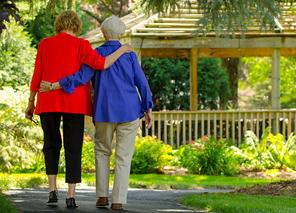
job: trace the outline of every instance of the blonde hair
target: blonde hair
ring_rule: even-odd
[[[55,21],[54,23],[54,27],[55,31],[57,34],[64,30],[70,30],[77,34],[77,35],[81,33],[82,29],[82,22],[78,14],[73,11],[69,10],[64,10],[66,11],[63,11],[57,16]]]
[[[103,34],[104,34],[106,38],[113,39],[119,39],[125,32],[126,27],[124,23],[119,18],[115,16],[111,16],[105,20],[104,21],[101,26],[101,30]]]

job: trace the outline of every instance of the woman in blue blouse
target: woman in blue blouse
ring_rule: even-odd
[[[77,86],[86,84],[91,78],[94,89],[93,112],[93,120],[96,129],[95,136],[96,177],[96,195],[98,199],[95,206],[105,206],[109,205],[108,201],[109,193],[110,157],[112,153],[111,144],[113,138],[114,132],[116,132],[115,160],[116,160],[114,183],[112,194],[112,209],[122,209],[122,204],[126,204],[131,161],[134,149],[135,138],[139,127],[139,119],[145,116],[145,120],[146,128],[150,128],[153,120],[152,115],[153,104],[150,89],[146,78],[137,59],[136,53],[124,53],[114,64],[104,71],[94,69],[84,64],[81,71],[53,83],[54,89],[58,89],[63,88],[65,92],[74,93]],[[102,23],[101,28],[106,41],[104,44],[96,49],[99,55],[105,57],[111,54],[121,46],[120,39],[125,32],[125,24],[118,18],[112,15]],[[49,82],[42,82],[40,92],[49,92]]]

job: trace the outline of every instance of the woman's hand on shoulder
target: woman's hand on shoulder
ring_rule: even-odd
[[[127,44],[124,44],[120,47],[124,48],[126,53],[128,53],[133,52],[133,48],[129,45],[131,44],[125,43]]]

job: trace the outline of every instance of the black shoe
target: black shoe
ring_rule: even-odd
[[[77,208],[78,206],[75,201],[75,198],[71,197],[71,198],[66,199],[66,202],[67,208]]]
[[[50,191],[52,192],[49,192],[49,198],[47,202],[47,203],[51,203],[58,202],[58,192],[54,191]]]

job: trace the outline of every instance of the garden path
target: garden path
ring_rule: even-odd
[[[59,202],[56,204],[47,205],[46,201],[48,197],[48,189],[11,189],[8,193],[17,209],[22,213],[33,212],[76,212],[112,212],[109,206],[102,208],[96,208],[95,205],[97,199],[95,193],[95,187],[78,186],[76,190],[76,200],[79,207],[74,210],[68,210],[65,205],[66,189],[59,189]],[[179,197],[189,194],[208,192],[229,192],[234,190],[205,189],[195,190],[164,190],[142,189],[129,188],[128,195],[128,203],[123,206],[124,210],[119,212],[141,213],[162,212],[178,213],[197,212],[201,213],[207,211],[194,211],[184,207],[179,204]]]

